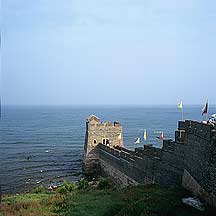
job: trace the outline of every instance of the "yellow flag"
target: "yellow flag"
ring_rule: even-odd
[[[143,137],[146,142],[147,139],[147,133],[145,129]]]
[[[182,100],[178,105],[179,110],[180,109],[183,109],[183,105]]]

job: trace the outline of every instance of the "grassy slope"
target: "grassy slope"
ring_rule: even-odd
[[[211,215],[209,211],[201,212],[186,206],[181,203],[181,198],[188,195],[183,189],[169,188],[165,188],[154,186],[150,186],[146,187],[142,186],[132,187],[119,191],[111,189],[104,189],[102,190],[90,188],[86,190],[79,190],[77,189],[72,192],[65,194],[67,195],[56,193],[44,193],[34,194],[35,193],[6,197],[3,198],[3,207],[2,212],[6,215],[10,216],[14,215],[31,216],[44,216],[48,215],[85,216],[136,216],[140,215],[153,216],[163,216],[168,215],[176,216]]]
[[[189,208],[181,203],[181,197],[185,195],[185,191],[170,188],[148,187],[139,186],[135,187],[128,188],[120,192],[118,191],[105,190],[99,191],[94,191],[87,193],[80,193],[77,195],[70,195],[66,201],[69,204],[63,209],[64,215],[72,215],[79,216],[77,215],[89,216],[87,215],[97,216],[102,215],[107,216],[111,216],[115,215],[122,216],[131,215],[129,216],[146,215],[150,216],[157,215],[174,215],[178,216],[195,215],[202,215],[199,211]]]
[[[0,214],[8,216],[40,216],[45,216],[56,215],[54,214],[53,214],[51,209],[47,202],[48,202],[50,196],[55,196],[51,193],[39,193],[41,194],[35,193],[29,193],[27,194],[16,195],[3,197],[2,210],[1,208]]]

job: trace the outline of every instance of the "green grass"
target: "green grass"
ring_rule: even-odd
[[[85,182],[85,187],[75,187],[68,183],[64,183],[63,190],[57,190],[56,192],[48,193],[42,190],[40,193],[35,193],[23,194],[15,196],[9,196],[3,197],[3,206],[0,215],[2,214],[6,216],[46,216],[50,215],[71,216],[196,216],[213,215],[214,210],[208,208],[204,213],[183,204],[182,205],[181,198],[190,195],[186,191],[180,188],[168,188],[156,186],[143,186],[129,187],[125,189],[117,190],[113,188],[109,188],[104,178],[97,186],[89,186]]]
[[[51,193],[43,193],[37,194],[33,193],[29,193],[27,194],[15,195],[11,196],[7,196],[3,197],[2,204],[2,208],[0,212],[0,215],[11,216],[44,216],[57,215],[52,212],[51,206],[48,205],[48,198],[54,195]]]
[[[120,191],[106,190],[102,190],[90,191],[87,193],[81,193],[69,195],[66,200],[67,205],[61,209],[62,215],[86,216],[90,215],[95,216],[136,216],[140,215],[153,216],[162,216],[169,215],[176,216],[207,215],[207,212],[203,213],[199,212],[199,211],[186,206],[181,203],[181,198],[187,194],[184,190],[173,188],[163,188],[155,186],[146,187],[142,186],[132,187]]]
[[[123,204],[123,201],[121,200],[116,199],[115,195],[114,197],[114,192],[110,190],[103,190],[99,191],[98,190],[94,191],[90,191],[87,193],[83,192],[76,194],[70,195],[68,196],[66,202],[69,204],[64,208],[62,209],[63,215],[68,215],[81,216],[79,215],[86,216],[92,215],[90,216],[104,215],[111,212],[116,209],[120,209]],[[112,215],[114,214],[110,214],[108,215]]]

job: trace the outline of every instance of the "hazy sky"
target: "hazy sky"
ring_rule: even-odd
[[[216,0],[210,0],[2,0],[2,66],[1,87],[2,103],[7,104],[176,104],[181,98],[185,104],[203,104],[207,98],[216,105]]]

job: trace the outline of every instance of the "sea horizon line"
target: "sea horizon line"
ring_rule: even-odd
[[[1,104],[2,109],[4,107],[149,107],[147,108],[156,107],[176,107],[179,105],[177,104]],[[202,107],[205,105],[203,104],[186,104],[188,103],[182,105],[185,107]],[[215,107],[216,105],[216,104],[210,104],[210,107]]]

